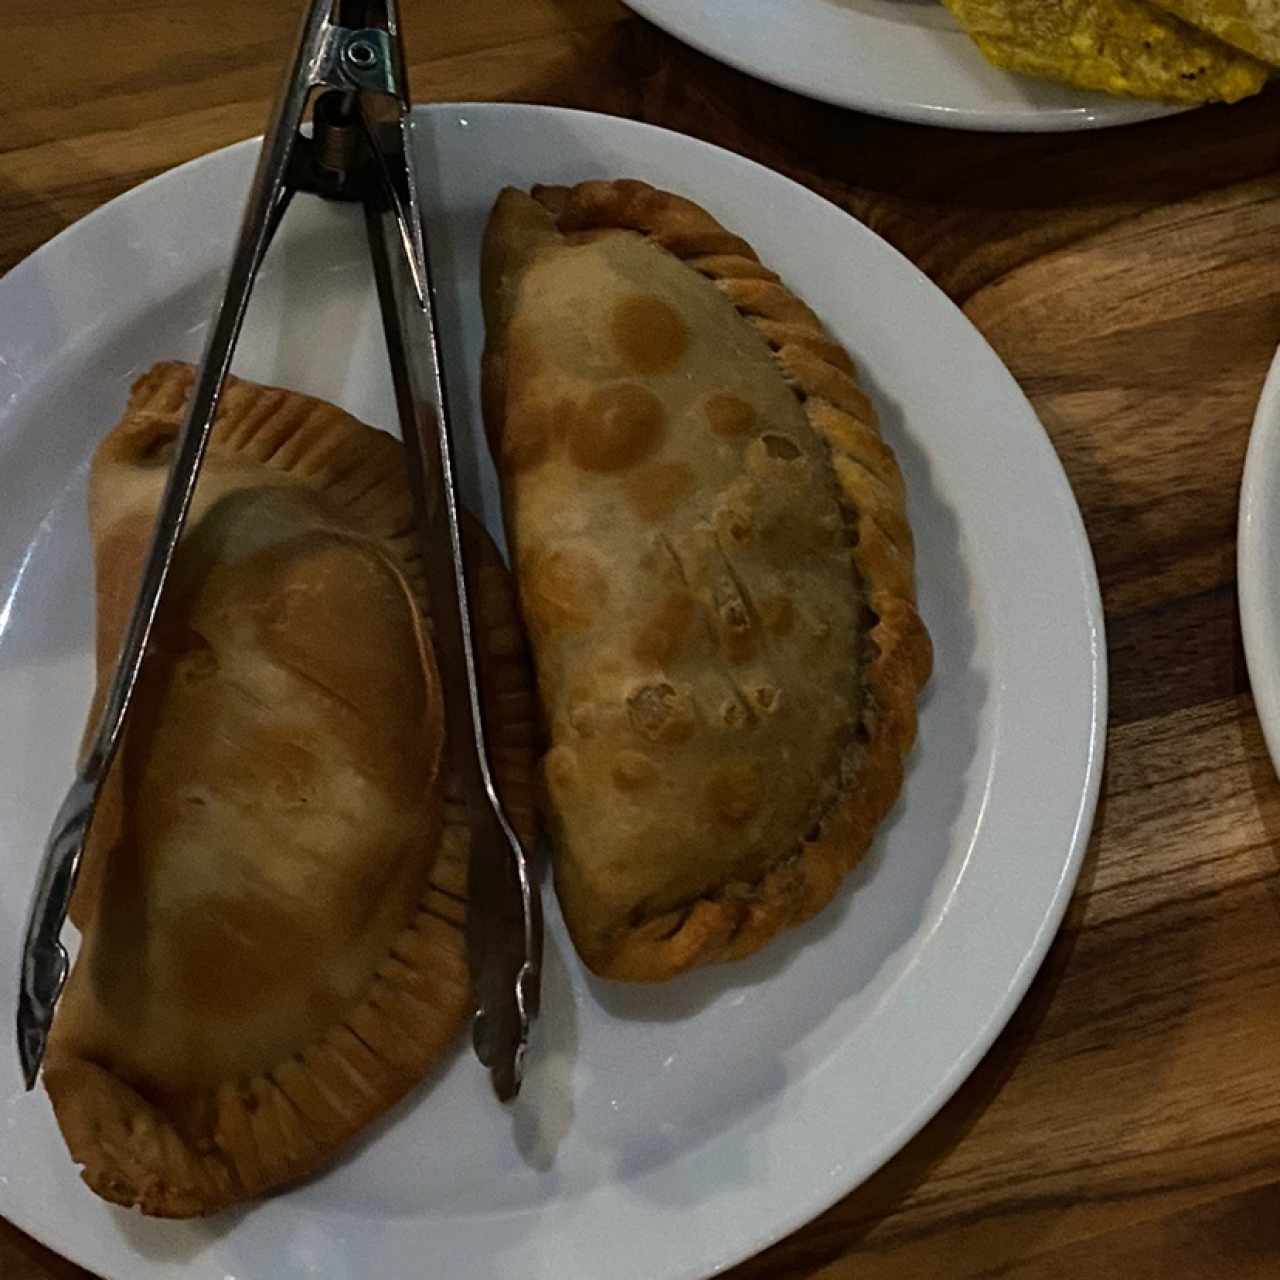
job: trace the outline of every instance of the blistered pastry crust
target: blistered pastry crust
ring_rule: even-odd
[[[571,188],[536,188],[532,195],[554,218],[549,228],[516,192],[501,197],[486,247],[485,300],[490,332],[484,379],[486,422],[511,491],[513,478],[543,463],[550,441],[565,441],[579,468],[601,470],[626,465],[641,475],[634,496],[643,518],[661,522],[686,494],[678,463],[646,463],[655,439],[654,412],[638,391],[612,417],[633,427],[624,441],[605,431],[601,456],[588,456],[592,443],[568,404],[548,404],[544,419],[523,404],[519,414],[508,412],[524,354],[505,327],[519,273],[549,240],[583,244],[598,236],[629,231],[674,256],[720,291],[767,344],[774,366],[791,389],[814,433],[826,444],[839,500],[852,531],[852,571],[863,607],[851,645],[862,684],[842,754],[820,807],[756,876],[728,882],[657,913],[640,903],[628,919],[599,928],[592,894],[563,850],[557,861],[557,886],[578,951],[596,973],[635,982],[665,979],[695,966],[750,955],[781,930],[813,915],[831,900],[843,878],[863,854],[900,791],[905,759],[916,737],[916,696],[931,672],[932,645],[915,607],[912,534],[907,520],[901,475],[850,359],[809,308],[785,287],[746,244],[693,203],[636,181],[594,181]],[[516,558],[523,605],[533,636],[588,627],[610,584],[590,551],[559,548]],[[632,370],[662,372],[675,347],[668,320],[656,310],[634,319]],[[573,822],[572,759],[558,748],[554,725],[546,765],[552,833]],[[724,777],[721,815],[748,814],[759,775],[747,767]],[[753,431],[749,412],[730,398],[706,406],[711,431],[733,439]],[[675,694],[639,708],[656,733],[676,735],[689,723]],[[613,778],[618,787],[643,786],[651,763],[642,753],[621,753]],[[684,625],[677,604],[653,631],[650,651],[638,640],[640,656],[661,662],[664,638]],[[751,624],[770,627],[769,601],[762,601]],[[790,601],[780,600],[776,624],[789,627]],[[732,627],[722,634],[722,651],[734,662]]]

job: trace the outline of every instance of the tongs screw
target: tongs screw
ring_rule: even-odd
[[[367,70],[373,67],[378,61],[378,52],[371,44],[364,40],[354,40],[347,45],[345,55],[352,65],[360,70]]]

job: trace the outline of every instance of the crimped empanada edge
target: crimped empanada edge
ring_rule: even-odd
[[[917,726],[916,699],[932,670],[932,642],[915,606],[912,537],[906,514],[904,487],[895,457],[880,436],[875,410],[858,385],[853,363],[811,310],[760,262],[753,249],[693,202],[635,180],[588,181],[571,188],[536,186],[531,194],[553,213],[560,231],[627,230],[640,233],[713,283],[764,338],[779,370],[798,397],[814,430],[827,442],[844,504],[856,519],[855,564],[873,619],[866,634],[871,654],[864,674],[864,701],[853,742],[844,756],[841,785],[815,834],[784,853],[757,881],[737,883],[604,937],[569,927],[580,956],[597,975],[625,981],[662,981],[699,965],[742,958],[756,951],[785,928],[811,917],[831,901],[843,880],[869,847],[878,827],[897,799]],[[485,379],[496,381],[505,375],[496,360],[486,360]],[[500,397],[489,387],[485,407],[495,406]]]
[[[110,1069],[54,1042],[46,1062],[44,1078],[64,1139],[88,1186],[105,1199],[165,1218],[207,1214],[307,1177],[329,1162],[355,1134],[407,1094],[444,1058],[472,1007],[464,941],[469,830],[460,797],[452,787],[444,799],[438,854],[416,915],[397,936],[371,981],[366,995],[342,1022],[267,1072],[225,1083],[205,1100],[213,1122],[197,1144],[186,1137],[165,1113]],[[333,406],[300,394],[229,378],[209,448],[230,449],[294,476],[331,497],[359,529],[388,551],[426,618],[425,583],[414,535],[414,515],[398,443]],[[498,782],[509,814],[526,842],[534,840],[534,703],[510,577],[481,529],[468,530],[478,551],[475,592],[485,643],[481,650]],[[102,443],[107,451],[138,434],[172,437],[193,381],[191,366],[164,362],[138,379],[125,418]]]

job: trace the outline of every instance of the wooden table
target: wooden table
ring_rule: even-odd
[[[828,1213],[733,1274],[741,1280],[770,1276],[911,1280],[917,1277],[1278,1277],[1280,1266],[1280,795],[1248,693],[1236,612],[1234,540],[1237,490],[1253,406],[1280,330],[1280,95],[1124,130],[1074,136],[984,136],[925,130],[826,108],[749,80],[685,49],[606,0],[409,0],[415,94],[422,99],[504,98],[588,107],[666,125],[749,154],[828,195],[919,262],[985,332],[1035,402],[1075,486],[1097,559],[1108,618],[1112,721],[1104,795],[1083,875],[1065,926],[1024,1004],[970,1081],[904,1153]],[[10,266],[64,226],[145,177],[260,129],[299,4],[249,0],[6,0],[8,71],[0,84],[0,269]],[[0,1222],[0,1277],[16,1280],[85,1276]]]

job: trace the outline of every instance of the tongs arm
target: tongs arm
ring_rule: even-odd
[[[21,961],[17,1027],[20,1062],[28,1090],[34,1086],[57,1000],[65,983],[70,960],[60,938],[76,882],[94,809],[119,744],[168,575],[187,517],[221,393],[257,273],[290,197],[285,175],[314,80],[327,61],[332,29],[325,4],[314,4],[308,12],[257,165],[223,295],[212,324],[183,426],[179,433],[136,598],[100,715],[78,765],[76,776],[58,812],[44,852],[30,906]]]
[[[374,154],[372,181],[365,199],[366,221],[399,416],[417,508],[442,679],[451,762],[463,786],[471,832],[467,932],[469,963],[477,1002],[473,1039],[478,1058],[490,1069],[497,1096],[508,1101],[518,1090],[530,1028],[539,1004],[542,928],[540,899],[525,852],[505,812],[490,762],[480,682],[477,623],[473,614],[457,474],[457,455],[448,404],[433,285],[414,164],[412,119],[403,90],[394,121],[365,118],[366,135]]]
[[[477,1002],[474,1044],[502,1099],[514,1096],[538,995],[541,939],[540,903],[522,847],[503,810],[488,761],[456,477],[432,287],[413,161],[412,124],[395,0],[336,0],[311,0],[260,153],[222,300],[217,308],[168,477],[137,596],[103,709],[46,846],[28,919],[21,969],[17,1026],[20,1058],[28,1089],[34,1084],[69,961],[60,939],[97,800],[118,746],[162,595],[188,513],[221,393],[258,269],[295,189],[363,202],[411,481],[417,506],[444,686],[446,727],[455,771],[463,784],[472,831],[467,938]],[[310,140],[299,134],[313,90],[331,90],[317,101]]]

